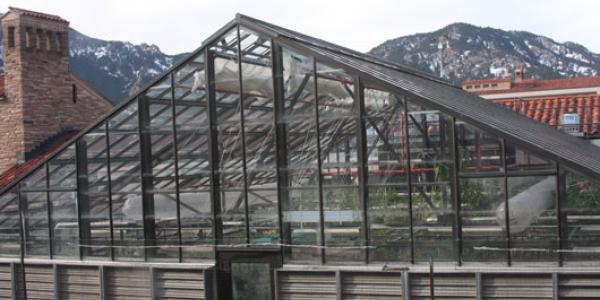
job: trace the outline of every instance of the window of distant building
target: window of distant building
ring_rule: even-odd
[[[61,52],[62,48],[62,34],[57,32],[55,36],[55,49],[57,52]]]
[[[478,85],[475,85],[474,88],[480,88],[482,86]]]
[[[32,47],[33,43],[33,35],[32,28],[28,27],[27,27],[25,31],[25,47],[28,48]]]
[[[467,84],[466,89],[472,89],[472,85],[468,85]]]
[[[14,47],[15,45],[15,27],[8,27],[8,47]]]
[[[483,88],[489,88],[490,85],[488,84],[483,84]]]
[[[497,83],[493,83],[492,85],[491,83],[491,87],[498,87],[498,84]]]
[[[37,31],[36,29],[35,42],[36,49],[41,50],[42,50],[43,44],[43,31],[40,29],[38,29]]]
[[[45,44],[46,44],[45,46],[47,51],[52,51],[52,42],[53,32],[51,31],[46,31],[46,35]]]

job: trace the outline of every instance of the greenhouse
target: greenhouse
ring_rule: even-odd
[[[580,298],[600,291],[600,239],[600,148],[463,91],[435,77],[238,14],[191,55],[65,145],[37,167],[0,191],[0,274],[0,295],[68,299],[75,296],[85,299],[219,299],[371,299],[401,295],[407,299],[424,299],[435,292],[437,298],[485,299],[521,297],[520,291],[537,299]],[[587,281],[583,288],[572,282]]]

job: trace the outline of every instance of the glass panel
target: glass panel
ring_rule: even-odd
[[[48,223],[47,192],[21,192],[21,196],[24,200],[26,206],[24,214],[25,218],[25,256],[49,256],[49,238]]]
[[[277,180],[275,148],[275,128],[273,108],[273,84],[270,40],[261,38],[253,32],[240,27],[242,62],[242,81],[243,93],[245,153],[246,159],[246,175],[249,218],[250,242],[261,244],[279,244],[278,201],[276,186]]]
[[[411,173],[414,241],[415,261],[427,261],[431,258],[438,261],[455,260],[455,250],[453,246],[453,231],[455,227],[454,220],[455,209],[453,208],[451,186],[453,170],[453,157],[450,140],[450,131],[451,122],[449,117],[435,110],[431,110],[421,106],[409,104],[409,135],[411,162]]]
[[[404,103],[400,97],[391,93],[375,88],[366,88],[364,92],[365,102],[365,112],[363,118],[365,119],[367,140],[368,196],[369,245],[376,248],[369,251],[371,261],[377,262],[388,261],[410,261],[410,219],[408,189],[406,171],[407,161],[406,138],[406,120],[404,114]]]
[[[48,162],[49,170],[49,185],[50,189],[77,189],[75,145],[73,144],[62,151]]]
[[[198,55],[174,72],[175,92],[175,119],[177,139],[177,149],[180,198],[180,210],[182,245],[182,261],[191,261],[200,259],[213,258],[212,246],[213,242],[211,201],[209,192],[210,188],[210,167],[208,159],[208,128],[207,103],[204,62],[204,55]]]
[[[84,256],[89,259],[107,259],[110,255],[110,247],[111,243],[109,198],[108,181],[107,142],[105,131],[105,125],[104,123],[80,138],[80,145],[84,146],[86,151],[88,190],[86,199],[89,203],[90,210],[89,214],[83,214],[80,216],[81,222],[89,222],[90,230],[90,240],[81,242],[90,247],[85,247]]]
[[[462,238],[463,247],[462,256],[464,261],[488,262],[489,261],[507,261],[507,252],[501,249],[506,249],[507,245],[506,240],[507,235],[506,231],[505,218],[502,214],[505,208],[504,177],[497,178],[464,178],[460,180],[461,206]]]
[[[512,145],[507,143],[506,147],[506,151],[507,169],[509,172],[513,171],[555,171],[555,166],[554,162],[544,159],[537,155],[519,147]]]
[[[183,248],[182,253],[183,260],[186,261],[209,258],[213,258],[213,250],[212,246],[213,242],[212,221],[212,217],[210,197],[210,193],[180,193],[181,217],[181,231]]]
[[[155,241],[148,241],[154,246],[158,246],[149,250],[149,260],[156,260],[164,259],[178,260],[180,250],[176,247],[179,243],[179,233],[177,216],[178,212],[176,188],[173,124],[173,114],[171,80],[170,75],[148,89],[145,95],[141,97],[141,104],[147,108],[141,111],[146,114],[143,119],[142,137],[149,142],[151,161],[150,171],[143,174],[145,181],[145,198],[153,202],[154,234]]]
[[[268,300],[272,299],[271,275],[270,266],[268,263],[231,263],[232,293],[233,300]]]
[[[577,172],[561,166],[561,218],[565,248],[574,251],[563,254],[564,259],[567,261],[597,262],[600,258],[600,254],[598,250],[600,247],[600,183],[597,179],[584,176]]]
[[[71,192],[50,192],[51,212],[51,226],[53,242],[52,244],[54,256],[61,257],[79,258],[79,234],[77,206],[77,193],[73,191]]]
[[[114,249],[115,259],[128,260],[142,260],[144,256],[144,238],[142,208],[140,156],[138,113],[138,107],[137,102],[133,102],[115,116],[109,120],[109,132],[111,165],[110,163],[112,190],[112,209],[113,223]]]
[[[320,222],[318,180],[318,157],[316,121],[316,107],[314,89],[314,58],[303,56],[285,48],[282,51],[284,89],[285,95],[283,120],[285,127],[287,158],[287,169],[285,174],[287,179],[287,202],[282,203],[284,236],[289,243],[298,247],[291,246],[285,253],[285,262],[320,263],[320,250],[309,246],[320,245]]]
[[[362,208],[358,200],[357,152],[357,116],[354,98],[354,82],[352,78],[341,70],[317,62],[317,82],[319,126],[320,157],[322,161],[321,168],[321,175],[323,179],[323,201],[324,209],[326,257],[326,262],[345,261],[363,261],[365,252],[358,248],[340,248],[344,247],[358,247],[363,246],[365,241],[361,240]]]
[[[483,132],[468,124],[457,120],[456,123],[456,134],[459,163],[459,173],[500,173],[504,171],[502,168],[502,148],[500,139],[487,133]]]
[[[211,46],[210,50],[214,55],[214,75],[216,95],[217,129],[217,139],[219,159],[218,164],[218,169],[220,181],[219,191],[221,196],[221,210],[220,215],[223,222],[223,241],[218,241],[224,244],[246,244],[246,238],[246,202],[243,159],[243,135],[241,117],[241,97],[240,93],[237,28],[228,33],[218,42]]]
[[[508,197],[511,240],[511,256],[513,261],[526,261],[531,262],[551,260],[556,260],[557,236],[556,195],[556,176],[530,176],[528,177],[508,177]]]
[[[13,188],[0,196],[0,255],[4,257],[15,257],[20,256],[20,223],[18,199],[17,188]]]

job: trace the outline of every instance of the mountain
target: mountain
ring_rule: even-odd
[[[433,32],[410,35],[389,40],[372,49],[369,53],[392,61],[404,64],[416,69],[441,76],[456,84],[460,84],[464,79],[481,79],[511,76],[516,66],[523,66],[525,70],[525,77],[533,79],[552,79],[582,76],[595,76],[600,75],[600,54],[594,53],[583,46],[572,42],[559,43],[547,37],[523,31],[506,31],[487,27],[485,28],[463,23],[455,23]],[[440,69],[440,56],[443,60]]]
[[[163,72],[184,56],[186,54],[170,55],[165,54],[155,45],[149,45],[144,43],[137,45],[127,42],[102,40],[89,37],[71,28],[69,32],[69,45],[70,53],[69,66],[72,72],[82,79],[89,83],[114,103],[122,101],[135,91]],[[2,47],[0,42],[0,72],[3,72]],[[0,41],[2,38],[2,30],[0,30]]]

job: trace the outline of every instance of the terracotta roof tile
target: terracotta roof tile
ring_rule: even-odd
[[[22,164],[17,164],[0,174],[0,189],[9,184],[14,180],[29,171],[36,166],[47,157],[55,151],[59,149],[63,144],[78,134],[78,131],[74,131],[59,140],[45,149],[42,153],[31,159]]]
[[[37,18],[41,18],[43,19],[55,21],[67,24],[70,22],[64,19],[59,16],[50,14],[42,13],[24,9],[13,7],[9,7],[10,12],[12,12],[16,13],[20,15],[25,15]]]
[[[585,96],[553,97],[544,97],[521,99],[504,99],[494,100],[495,103],[505,106],[506,108],[527,116],[537,121],[554,126],[560,127],[560,116],[566,113],[577,113],[580,117],[581,126],[580,130],[585,133],[592,135],[600,134],[600,95],[587,95]]]
[[[592,87],[600,87],[600,76],[596,76],[592,77],[578,77],[566,79],[546,80],[525,80],[518,82],[512,82],[510,89],[494,90],[473,91],[474,94],[480,95],[504,93],[523,92],[536,91],[551,90],[570,89]],[[490,83],[494,82],[498,83],[502,82],[506,82],[506,78],[500,78],[502,79],[482,80],[486,83]],[[470,81],[466,81],[462,84],[472,84],[477,82],[477,80],[472,80]]]

